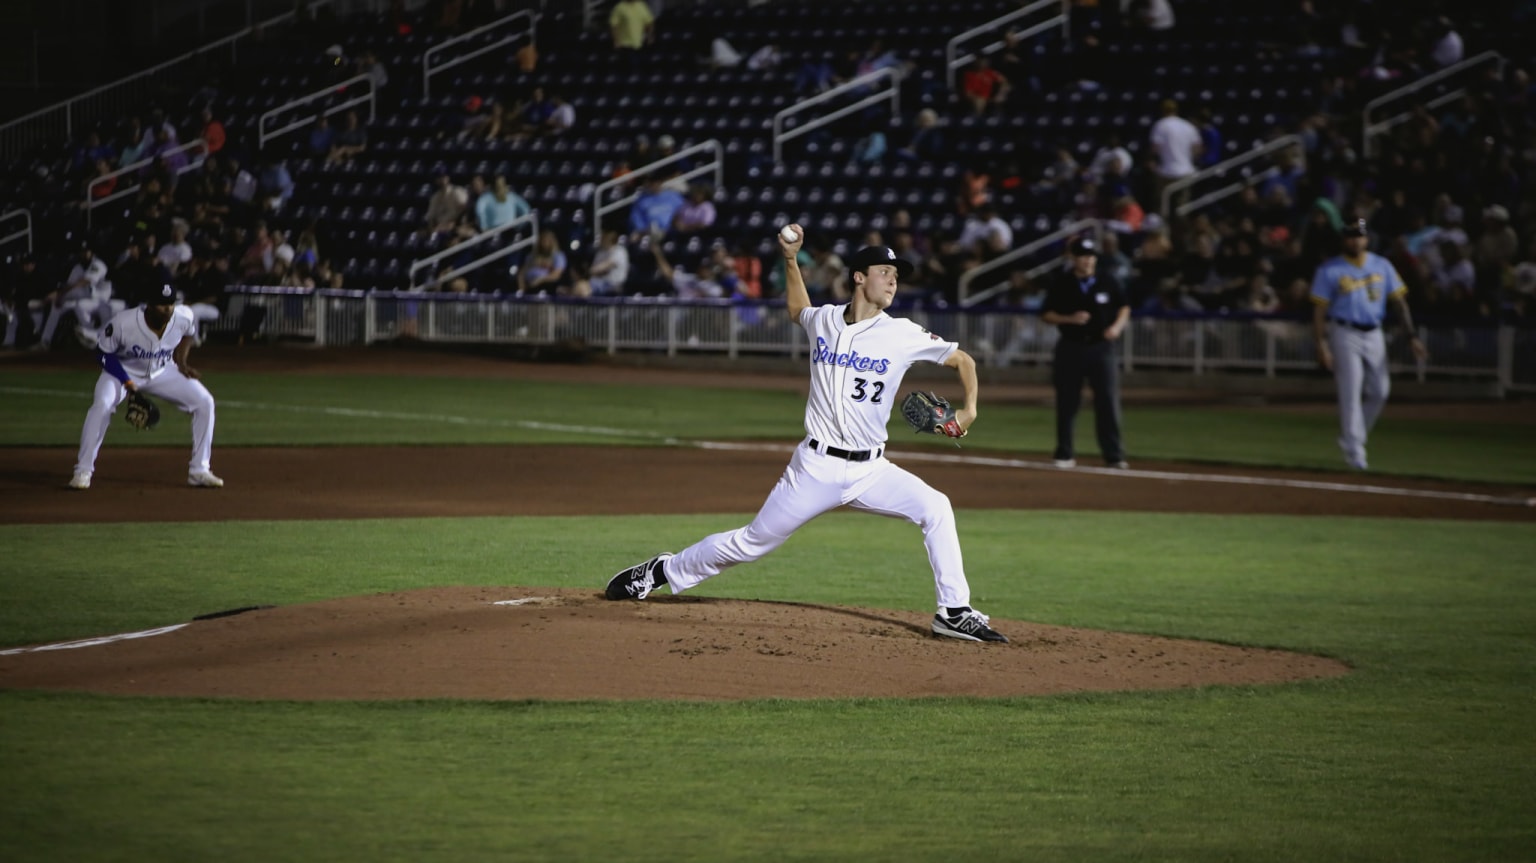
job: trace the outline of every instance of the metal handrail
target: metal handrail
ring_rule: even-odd
[[[993,297],[1007,289],[1008,285],[1003,283],[971,296],[969,292],[970,286],[978,277],[1006,266],[1049,245],[1068,239],[1090,229],[1094,232],[1096,243],[1102,238],[1104,223],[1098,219],[1085,219],[1070,223],[1023,246],[1015,248],[961,275],[957,291],[959,304],[963,307],[970,307]],[[1053,260],[1030,269],[1027,274],[1033,277],[1046,270],[1059,265],[1059,261]]]
[[[0,223],[19,217],[25,220],[26,227],[19,231],[0,237],[0,247],[21,238],[25,236],[27,243],[27,253],[32,253],[34,249],[32,219],[30,210],[24,209],[16,209],[0,214]]]
[[[686,181],[713,171],[715,189],[719,190],[723,182],[723,148],[717,139],[709,139],[663,159],[642,166],[620,177],[605,181],[597,186],[593,194],[594,212],[593,235],[596,239],[602,237],[602,218],[604,214],[631,205],[638,197],[640,193],[634,192],[620,199],[605,203],[602,199],[608,190],[631,183],[695,153],[713,150],[714,156],[712,161],[679,175],[678,180]]]
[[[377,86],[368,74],[361,74],[295,99],[264,112],[258,120],[258,150],[263,149],[268,141],[315,122],[315,115],[308,114],[279,129],[268,131],[267,126],[268,119],[282,115],[299,106],[344,93],[354,84],[366,83],[368,87],[366,94],[352,97],[327,107],[323,113],[328,117],[366,102],[369,107],[369,124],[376,121]]]
[[[1253,160],[1293,146],[1302,147],[1302,139],[1297,134],[1287,134],[1274,139],[1262,145],[1170,183],[1163,189],[1159,211],[1164,219],[1169,218],[1172,198],[1178,192],[1212,176],[1219,176]],[[1219,190],[1225,194],[1214,193],[1200,199],[1202,206],[1215,200],[1219,200],[1251,183],[1245,181]],[[1181,206],[1178,214],[1182,215],[1195,207],[1188,203]]]
[[[484,54],[510,44],[526,34],[531,40],[535,39],[538,15],[530,10],[522,10],[430,47],[422,55],[423,96],[430,97],[430,86],[432,75],[469,61]],[[431,65],[431,59],[437,54],[456,44],[472,39],[486,32],[523,17],[528,19],[527,30],[520,30],[501,39],[435,66]]]
[[[825,92],[780,110],[773,119],[773,156],[775,164],[781,161],[783,143],[831,123],[849,114],[889,98],[891,102],[891,116],[893,120],[900,116],[899,85],[902,75],[896,68],[886,67],[856,78]],[[784,121],[790,116],[852,91],[873,85],[884,79],[889,82],[889,89],[883,92],[877,92],[856,102],[843,106],[831,113],[799,126],[787,132],[783,132]]]
[[[46,142],[51,133],[53,115],[62,113],[64,138],[72,137],[77,123],[94,118],[95,110],[87,111],[81,108],[82,103],[93,100],[92,109],[103,107],[119,112],[126,108],[125,97],[116,92],[128,90],[143,79],[163,72],[212,51],[229,46],[231,51],[230,60],[236,61],[239,41],[251,35],[294,18],[297,11],[289,11],[134,74],[9,121],[0,125],[0,153],[9,159],[17,155],[12,149],[12,140],[21,145]],[[319,7],[332,5],[333,0],[311,0],[309,7],[311,11]]]
[[[196,149],[200,151],[196,157],[189,159],[188,164],[177,170],[178,176],[201,167],[206,160],[208,154],[206,141],[200,137],[185,144],[181,144],[163,153],[137,161],[101,177],[93,178],[87,185],[83,206],[86,211],[87,227],[91,226],[94,210],[114,200],[136,193],[143,184],[136,182],[100,198],[94,197],[94,189],[106,181],[119,177],[136,173],[154,164],[166,155],[173,153],[189,153]]]
[[[438,278],[441,283],[478,269],[493,261],[509,255],[536,242],[540,230],[537,212],[531,211],[525,215],[505,224],[481,233],[463,242],[455,244],[430,256],[412,261],[409,271],[409,282],[414,290],[417,286],[416,273],[432,268],[438,261],[463,253],[467,247],[477,246],[503,234],[524,226],[532,227],[530,236],[491,252],[464,265],[453,269]]]
[[[1374,141],[1379,136],[1413,117],[1411,110],[1375,123],[1371,123],[1371,115],[1374,110],[1387,103],[1412,94],[1448,77],[1493,60],[1502,76],[1507,59],[1497,51],[1489,50],[1411,82],[1369,102],[1362,112],[1362,152],[1367,158],[1374,157]],[[1423,103],[1426,108],[1435,108],[1461,97],[1465,94],[1465,87]]]
[[[955,91],[955,72],[977,59],[977,54],[968,52],[963,56],[957,56],[960,43],[974,36],[988,33],[1029,14],[1053,6],[1061,10],[1065,4],[1060,0],[1038,0],[1022,8],[977,26],[950,39],[946,46],[946,81],[949,91]],[[1069,19],[1063,11],[1053,17],[1030,27],[1017,36],[1024,39],[1059,25],[1065,27]],[[997,41],[980,48],[982,54],[994,53],[1004,47],[1005,42]]]

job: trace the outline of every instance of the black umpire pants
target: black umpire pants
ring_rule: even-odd
[[[1055,387],[1057,440],[1054,459],[1069,459],[1074,457],[1074,423],[1081,404],[1082,387],[1086,380],[1093,392],[1096,431],[1100,450],[1105,461],[1112,464],[1124,459],[1120,434],[1120,405],[1116,351],[1113,342],[1105,341],[1086,343],[1062,338],[1055,345],[1053,368],[1053,382]]]

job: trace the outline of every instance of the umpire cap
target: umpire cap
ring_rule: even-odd
[[[867,246],[858,250],[847,263],[850,272],[866,272],[870,266],[889,265],[895,267],[899,278],[905,278],[911,275],[913,268],[911,262],[899,257],[891,248],[883,246]]]

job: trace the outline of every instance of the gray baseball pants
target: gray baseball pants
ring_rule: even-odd
[[[1365,332],[1333,322],[1329,336],[1334,363],[1340,423],[1339,446],[1347,462],[1356,467],[1366,467],[1366,439],[1386,403],[1390,388],[1384,336],[1380,328]]]

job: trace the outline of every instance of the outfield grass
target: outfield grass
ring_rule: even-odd
[[[764,701],[739,704],[410,702],[379,704],[254,703],[0,692],[0,772],[11,790],[0,839],[13,860],[955,860],[1529,860],[1535,858],[1536,591],[1527,566],[1536,531],[1527,525],[1325,518],[984,511],[960,514],[977,606],[998,617],[1279,646],[1340,656],[1357,669],[1344,679],[1293,685],[995,700]],[[1,527],[0,638],[7,644],[139,629],[222,608],[446,584],[596,585],[632,558],[738,524],[745,515]],[[773,556],[703,586],[703,594],[928,609],[932,588],[915,527],[853,514],[833,514],[810,524]],[[177,555],[189,566],[142,566]]]
[[[562,443],[601,444],[661,444],[673,439],[797,439],[803,432],[804,397],[794,392],[598,384],[585,385],[509,380],[346,376],[338,377],[227,373],[209,378],[220,404],[216,446]],[[1234,408],[1136,407],[1125,412],[1126,442],[1132,458],[1338,470],[1343,466],[1335,445],[1336,421],[1330,413],[1307,414]],[[1496,423],[1396,418],[1388,414],[1371,436],[1371,467],[1381,473],[1500,483],[1536,484],[1536,452],[1529,443],[1530,428]],[[0,373],[6,416],[0,426],[0,445],[74,445],[96,374],[58,371],[27,374]],[[1054,445],[1054,414],[1048,407],[987,404],[968,444],[972,448],[1047,457]],[[152,435],[133,435],[121,422],[114,426],[107,444],[187,446],[190,424],[175,415]],[[892,439],[906,445],[950,446],[947,441],[911,434],[895,411],[891,428]],[[1078,452],[1095,456],[1091,411],[1079,417]]]

